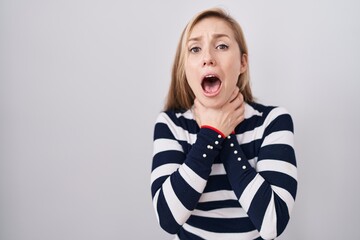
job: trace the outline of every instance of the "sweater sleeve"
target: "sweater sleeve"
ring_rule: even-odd
[[[173,234],[177,233],[182,225],[187,221],[198,202],[207,182],[214,160],[219,154],[224,139],[214,130],[205,128],[200,130],[196,136],[196,141],[192,146],[190,151],[186,154],[183,149],[184,144],[188,144],[186,140],[186,130],[178,126],[164,113],[159,116],[155,125],[154,134],[154,148],[151,177],[151,187],[153,203],[157,218],[160,225],[167,232]]]
[[[297,171],[293,141],[293,123],[290,115],[283,108],[275,108],[269,114],[265,120],[262,137],[259,141],[261,145],[255,162],[255,167],[252,167],[242,150],[241,146],[237,140],[236,135],[232,135],[224,142],[220,157],[223,162],[230,183],[241,205],[246,212],[263,239],[273,239],[281,234],[288,223],[295,200],[297,188]]]

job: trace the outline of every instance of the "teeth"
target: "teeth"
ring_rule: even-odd
[[[205,78],[213,78],[217,76],[214,75],[209,75],[205,76]]]

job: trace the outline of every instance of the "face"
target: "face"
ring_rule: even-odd
[[[196,97],[204,106],[214,108],[221,108],[224,104],[230,100],[231,95],[235,89],[240,74],[246,71],[247,63],[246,55],[241,56],[240,50],[238,44],[235,39],[233,31],[225,21],[219,18],[213,17],[202,19],[193,27],[186,45],[188,53],[185,62],[185,72],[188,83]]]

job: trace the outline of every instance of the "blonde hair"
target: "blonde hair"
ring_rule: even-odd
[[[190,109],[194,102],[195,96],[188,83],[185,73],[185,60],[187,51],[186,44],[192,30],[197,23],[206,18],[215,17],[223,20],[229,24],[234,33],[235,38],[238,44],[242,58],[243,54],[248,55],[248,50],[242,29],[235,19],[233,18],[223,10],[219,8],[212,8],[199,13],[188,23],[182,33],[178,44],[176,53],[172,68],[171,81],[165,105],[165,110],[185,110]],[[244,73],[240,74],[237,85],[239,88],[246,102],[252,102],[253,98],[250,86],[249,66]]]

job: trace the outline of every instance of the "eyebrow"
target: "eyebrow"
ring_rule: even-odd
[[[230,39],[229,35],[220,33],[216,33],[211,36],[216,39],[220,38],[225,37]],[[189,38],[187,42],[195,41],[199,41],[202,37],[201,36],[197,37]]]

